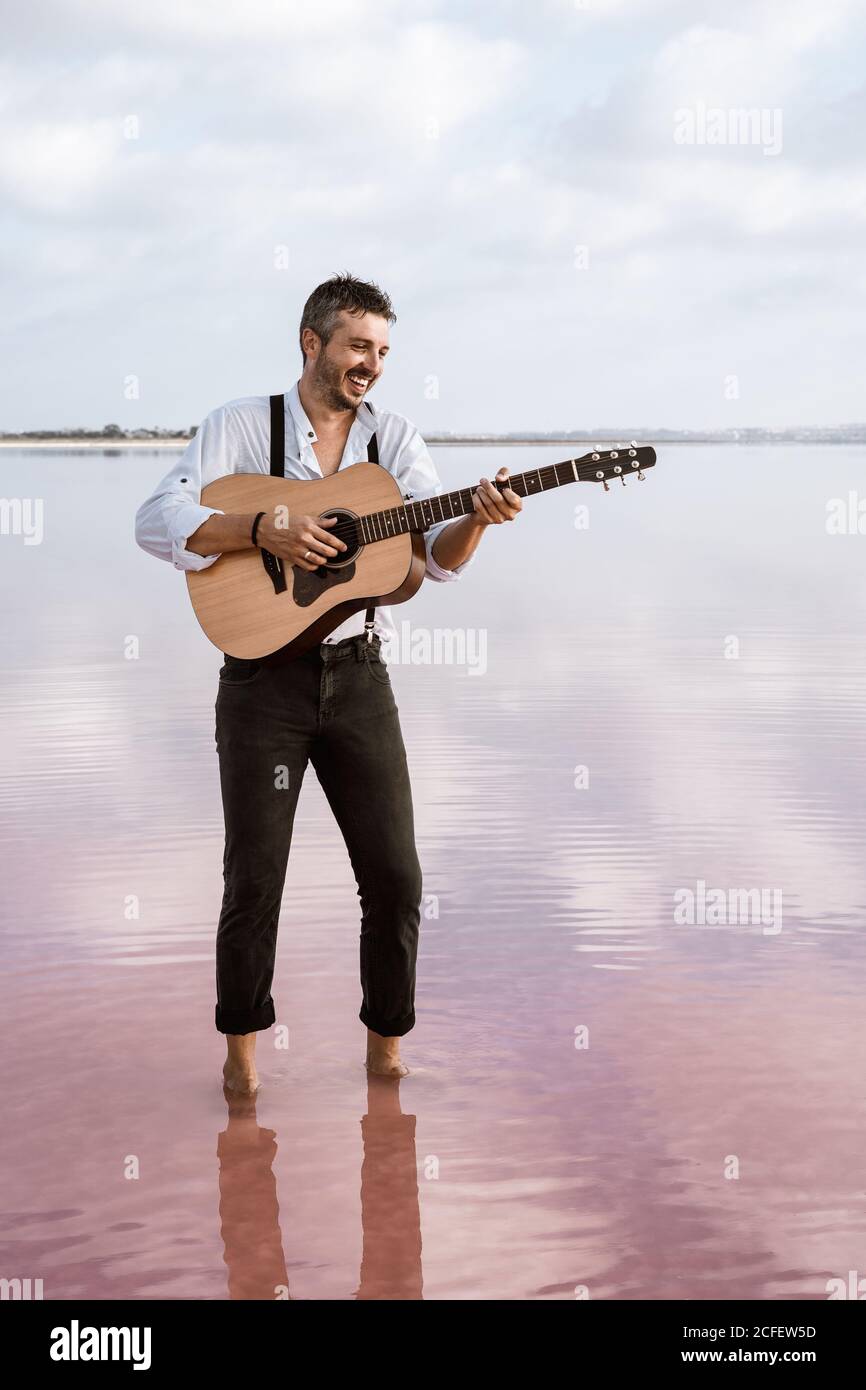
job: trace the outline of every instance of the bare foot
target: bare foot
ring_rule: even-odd
[[[255,1050],[256,1032],[243,1035],[226,1035],[228,1056],[223,1069],[224,1086],[229,1090],[242,1095],[254,1095],[260,1087],[257,1075],[255,1060]]]
[[[369,1073],[397,1078],[403,1077],[409,1073],[409,1069],[401,1060],[399,1055],[400,1037],[385,1038],[369,1029],[367,1029],[367,1052],[365,1066]]]

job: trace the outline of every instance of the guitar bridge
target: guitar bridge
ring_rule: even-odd
[[[261,554],[265,570],[273,584],[275,594],[286,592],[287,584],[282,560],[262,548]]]

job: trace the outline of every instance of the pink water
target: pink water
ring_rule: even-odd
[[[35,548],[5,537],[2,818],[5,1058],[0,1277],[42,1279],[45,1298],[496,1299],[827,1298],[826,1281],[864,1269],[866,1060],[863,1022],[866,537],[826,535],[825,500],[859,485],[862,450],[670,450],[646,484],[606,498],[591,490],[591,528],[576,532],[571,512],[587,491],[535,500],[516,526],[489,537],[471,580],[426,588],[399,616],[416,626],[485,629],[487,670],[396,664],[391,668],[412,770],[426,906],[419,963],[417,1027],[403,1042],[411,1073],[402,1083],[367,1082],[359,1018],[357,901],[345,851],[311,769],[302,795],[285,894],[274,995],[280,1028],[259,1037],[260,1098],[228,1107],[221,1088],[222,1040],[213,1027],[213,938],[221,891],[221,824],[212,718],[219,658],[196,629],[179,574],[133,549],[132,510],[165,466],[153,456],[9,456],[5,492],[46,498],[46,540]],[[778,932],[756,924],[678,925],[673,895],[701,880],[716,887],[778,889],[784,909]],[[491,468],[491,455],[441,451],[442,478],[454,487]],[[104,522],[89,554],[80,552],[82,495],[103,497]],[[140,640],[139,660],[123,659],[130,634]],[[529,467],[533,452],[513,450],[512,467]],[[722,654],[731,634],[741,643],[736,661]]]

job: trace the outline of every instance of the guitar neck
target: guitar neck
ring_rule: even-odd
[[[369,543],[412,531],[423,532],[440,523],[456,519],[474,512],[472,499],[475,486],[449,492],[360,517],[363,542]],[[505,482],[492,482],[500,492],[509,487],[521,498],[537,495],[574,482],[602,480],[598,454],[589,454],[580,459],[572,459],[513,475]],[[629,451],[625,450],[622,455],[624,464],[630,464]],[[626,473],[628,468],[620,468],[619,472]],[[611,476],[606,468],[603,476]]]

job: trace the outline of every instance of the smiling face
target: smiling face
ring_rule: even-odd
[[[389,323],[384,317],[370,313],[354,315],[344,310],[339,313],[337,324],[325,345],[312,329],[304,329],[303,346],[306,356],[304,377],[323,405],[332,410],[355,410],[364,399],[382,373],[389,348]]]

